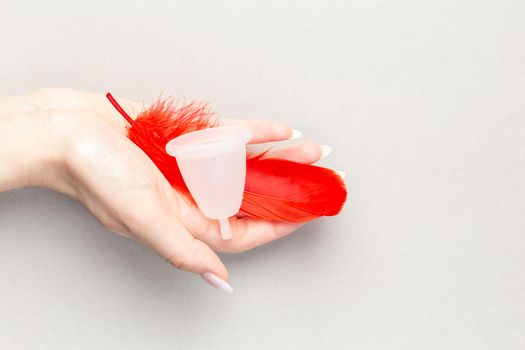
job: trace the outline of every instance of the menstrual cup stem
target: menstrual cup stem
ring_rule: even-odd
[[[232,237],[231,226],[230,226],[228,218],[222,218],[224,219],[219,219],[220,229],[222,239],[227,240],[231,239]]]

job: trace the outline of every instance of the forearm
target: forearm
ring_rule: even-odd
[[[58,185],[62,170],[62,160],[60,154],[59,139],[52,125],[51,114],[39,106],[36,101],[29,96],[19,96],[15,97],[0,97],[0,192],[26,186],[40,186],[53,188]]]

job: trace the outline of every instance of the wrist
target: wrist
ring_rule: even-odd
[[[62,185],[62,177],[65,167],[63,153],[63,141],[55,125],[53,113],[42,109],[32,101],[30,97],[23,96],[21,97],[0,98],[0,161],[2,162],[0,174],[0,191],[29,186],[47,187],[53,189],[59,189]]]

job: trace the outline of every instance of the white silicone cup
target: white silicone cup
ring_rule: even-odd
[[[238,212],[242,203],[246,174],[246,145],[252,136],[250,130],[242,127],[216,127],[200,130],[182,135],[169,141],[165,147],[168,154],[175,157],[184,180],[197,205],[206,217],[219,220],[222,239],[230,239],[232,235],[228,219]]]

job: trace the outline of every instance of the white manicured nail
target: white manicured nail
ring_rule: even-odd
[[[233,293],[233,289],[228,282],[227,282],[216,275],[210,272],[206,272],[202,274],[201,275],[201,276],[206,282],[212,286],[221,290],[228,293]]]
[[[296,129],[292,129],[292,137],[291,135],[290,140],[292,140],[300,138],[302,136],[302,132]]]
[[[326,145],[322,145],[320,146],[321,150],[322,154],[321,153],[321,158],[323,158],[330,154],[332,150],[332,148],[330,146]]]
[[[346,177],[346,173],[344,171],[336,170],[335,169],[335,173],[339,175],[340,177],[344,179]]]

